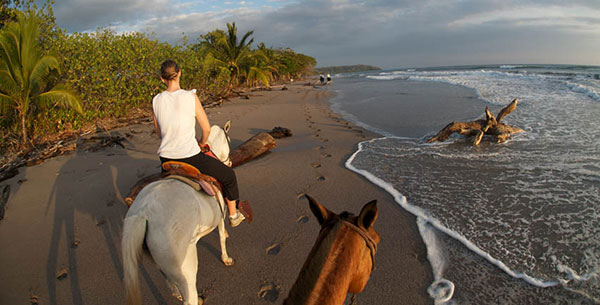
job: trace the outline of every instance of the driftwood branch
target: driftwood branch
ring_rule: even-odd
[[[486,118],[469,122],[453,122],[447,125],[435,136],[426,141],[429,143],[436,141],[444,141],[455,132],[468,137],[474,137],[473,141],[473,145],[479,145],[485,134],[491,136],[499,143],[506,141],[512,134],[522,132],[522,129],[501,123],[505,116],[506,116],[515,110],[519,99],[514,99],[512,102],[501,110],[495,118],[486,106],[485,113]]]
[[[278,139],[292,136],[292,135],[291,131],[287,128],[286,128],[278,126],[276,127],[274,127],[269,133],[272,137]]]

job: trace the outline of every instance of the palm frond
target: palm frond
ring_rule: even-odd
[[[251,67],[250,70],[248,77],[249,80],[256,79],[263,83],[268,89],[269,85],[269,75],[263,70],[257,67]]]
[[[11,108],[12,110],[12,106],[14,103],[14,101],[12,97],[8,95],[1,93],[0,94],[0,113],[5,114],[3,113],[7,113]]]
[[[55,57],[46,55],[40,58],[34,65],[30,73],[29,78],[29,83],[32,90],[30,91],[34,94],[40,90],[42,90],[50,72],[53,70],[60,72],[59,63]]]
[[[19,87],[12,76],[9,72],[8,70],[0,70],[0,93],[3,93],[9,95],[16,95],[19,90]]]
[[[79,113],[83,113],[81,101],[79,97],[65,86],[63,85],[57,85],[52,89],[37,96],[37,100],[40,106],[44,107],[53,106],[57,106],[65,108],[71,108]]]
[[[19,46],[20,44],[18,34],[10,30],[12,27],[5,28],[0,36],[0,56],[5,65],[9,72],[18,84],[22,84],[23,82],[22,71],[20,61],[20,53]],[[8,25],[14,25],[12,23]]]

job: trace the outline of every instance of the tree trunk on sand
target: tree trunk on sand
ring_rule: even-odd
[[[501,123],[502,119],[516,109],[517,105],[518,99],[514,99],[510,104],[505,107],[498,113],[497,117],[494,117],[487,107],[485,108],[486,119],[482,119],[469,122],[452,122],[439,131],[438,134],[427,141],[429,143],[436,141],[445,141],[451,134],[456,133],[469,137],[475,137],[473,141],[473,145],[478,145],[482,140],[484,135],[490,135],[499,143],[503,142],[510,138],[511,134],[523,132],[522,129]]]
[[[239,147],[232,152],[230,156],[232,163],[232,167],[236,167],[261,155],[275,147],[275,140],[269,133],[261,132],[240,145]]]

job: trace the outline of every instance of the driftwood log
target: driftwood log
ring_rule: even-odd
[[[10,185],[4,185],[6,186],[2,186],[0,193],[0,219],[1,221],[4,217],[5,213],[5,209],[8,199],[10,195]]]
[[[236,167],[261,155],[275,147],[275,140],[269,133],[261,132],[243,143],[231,153],[230,157],[232,162],[232,167]]]
[[[498,143],[504,142],[513,134],[523,132],[522,129],[501,123],[502,119],[516,109],[518,101],[518,99],[514,99],[512,102],[501,110],[495,118],[486,106],[485,111],[486,118],[469,122],[452,122],[439,131],[437,135],[427,140],[427,144],[436,141],[445,141],[451,134],[456,133],[469,137],[474,137],[473,141],[473,145],[479,145],[484,135],[492,136],[496,141]]]

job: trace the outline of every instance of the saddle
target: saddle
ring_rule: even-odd
[[[198,169],[193,166],[183,162],[173,161],[169,161],[162,164],[163,172],[151,175],[144,178],[134,185],[125,199],[125,202],[129,208],[143,187],[153,182],[164,179],[175,179],[183,182],[189,185],[196,191],[203,191],[210,196],[215,196],[217,192],[222,192],[222,185],[213,177],[201,173]]]

